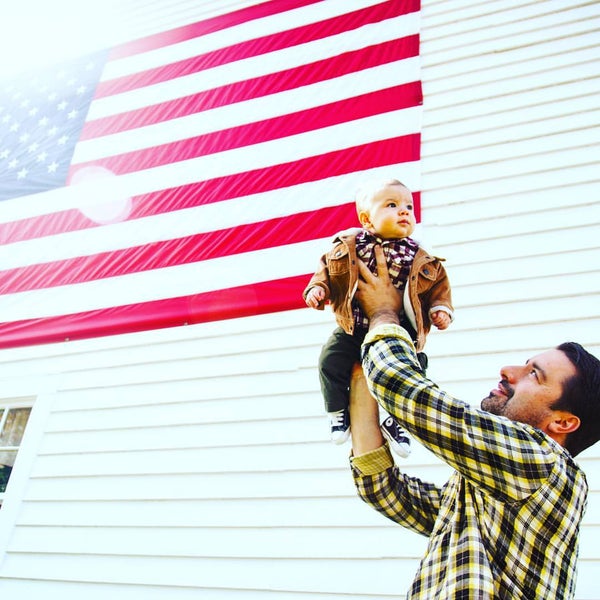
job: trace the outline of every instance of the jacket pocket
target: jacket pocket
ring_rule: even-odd
[[[347,249],[344,245],[338,245],[330,253],[328,264],[328,268],[330,276],[335,276],[348,273],[350,269],[350,264],[349,253]]]

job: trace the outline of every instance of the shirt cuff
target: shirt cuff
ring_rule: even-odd
[[[399,325],[393,324],[382,324],[368,331],[363,343],[368,344],[372,343],[380,339],[391,337],[400,337],[412,345],[412,340],[407,331]]]
[[[387,441],[384,445],[376,449],[358,456],[351,457],[351,465],[359,471],[363,475],[374,475],[385,471],[394,465],[394,463]]]

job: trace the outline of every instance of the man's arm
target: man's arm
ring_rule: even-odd
[[[352,428],[352,446],[354,455],[351,459],[352,473],[359,497],[373,508],[391,520],[427,537],[432,531],[439,509],[442,491],[436,486],[402,474],[395,465],[387,445],[384,441],[379,424],[379,412],[377,403],[370,393],[361,367],[356,365],[352,373],[350,392],[350,409]]]
[[[410,337],[404,329],[398,325],[397,308],[401,301],[389,280],[381,251],[376,248],[378,271],[377,277],[360,265],[362,280],[359,285],[359,300],[371,322],[369,331],[363,344],[363,368],[371,395],[418,440],[446,463],[469,479],[501,497],[513,500],[520,500],[535,491],[546,481],[556,459],[556,455],[545,435],[529,426],[487,413],[454,398],[425,377],[417,365],[415,352]]]
[[[370,393],[361,366],[357,363],[353,368],[351,379],[349,400],[350,420],[352,424],[352,448],[354,456],[365,454],[383,446],[384,441],[379,422],[379,408],[375,399]]]

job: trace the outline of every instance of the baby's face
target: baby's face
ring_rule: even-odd
[[[382,188],[373,196],[369,211],[360,212],[359,216],[362,226],[370,232],[378,235],[384,239],[405,238],[412,234],[416,225],[412,195],[408,189],[399,185],[390,185]]]

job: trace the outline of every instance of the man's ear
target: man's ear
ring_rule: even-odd
[[[560,435],[570,434],[579,428],[581,423],[579,417],[576,416],[569,412],[557,411],[548,425],[548,430],[555,434]]]

